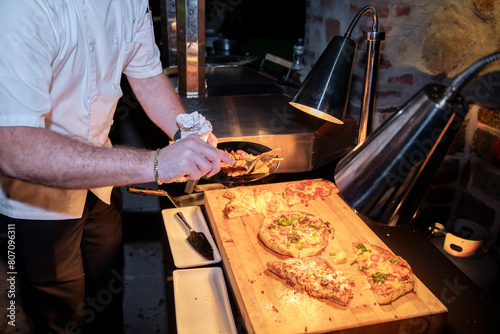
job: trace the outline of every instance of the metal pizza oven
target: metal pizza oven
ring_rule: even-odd
[[[315,169],[345,154],[354,147],[357,133],[355,120],[346,118],[345,125],[340,125],[323,121],[304,113],[288,104],[297,88],[278,83],[274,80],[249,67],[244,66],[234,67],[223,67],[207,67],[205,72],[206,80],[206,92],[203,96],[191,97],[182,96],[182,101],[185,107],[189,112],[196,111],[200,112],[212,122],[215,134],[220,142],[237,141],[245,141],[257,143],[273,148],[281,148],[280,157],[283,159],[276,173],[306,172]]]

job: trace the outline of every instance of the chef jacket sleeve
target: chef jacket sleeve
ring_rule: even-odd
[[[135,78],[145,78],[154,76],[162,72],[162,65],[160,59],[160,52],[155,42],[154,32],[152,20],[152,14],[147,1],[141,1],[139,7],[139,17],[134,24],[136,29],[133,41],[126,47],[130,50],[127,51],[130,61],[126,65],[124,72],[125,75]]]
[[[30,6],[26,6],[24,0],[0,7],[0,66],[0,126],[16,126],[45,127],[44,116],[51,111],[51,102],[49,91],[51,77],[50,54],[51,50],[55,50],[53,43],[54,37],[52,29],[32,29],[26,25],[27,18],[36,17],[44,12],[34,3]],[[50,20],[44,22],[50,26]]]

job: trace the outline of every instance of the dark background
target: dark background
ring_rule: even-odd
[[[267,52],[291,61],[293,52],[293,46],[298,38],[304,38],[305,26],[306,0],[205,0],[206,22],[206,29],[215,32],[221,37],[239,41],[241,54],[246,54],[263,58]],[[157,17],[161,15],[161,3],[168,0],[150,0],[150,5],[153,11],[153,16]],[[155,21],[155,29],[156,39],[162,51],[161,21]]]

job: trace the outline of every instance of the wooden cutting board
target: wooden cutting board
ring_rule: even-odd
[[[351,244],[356,241],[374,244],[388,248],[378,237],[346,204],[336,193],[304,204],[300,203],[293,206],[293,210],[308,212],[330,222],[335,231],[335,237],[323,252],[318,255],[327,260],[337,269],[354,278],[353,298],[347,306],[341,306],[332,302],[315,298],[286,284],[283,280],[266,269],[266,262],[286,258],[268,249],[259,239],[258,232],[264,216],[260,215],[229,219],[225,218],[223,212],[225,205],[230,201],[222,196],[227,190],[205,191],[205,204],[208,216],[228,277],[230,286],[234,292],[246,328],[249,333],[327,333],[331,332],[354,333],[443,333],[447,312],[446,308],[417,277],[414,291],[387,305],[378,305],[365,277],[352,262],[354,255]],[[283,192],[288,182],[257,186],[275,192]],[[342,264],[337,264],[334,255],[341,250],[346,252],[348,260]]]

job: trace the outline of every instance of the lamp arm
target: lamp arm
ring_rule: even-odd
[[[368,5],[363,8],[359,11],[351,22],[349,27],[344,36],[345,37],[349,39],[351,35],[354,28],[358,22],[359,20],[366,12],[371,11],[373,12],[373,22],[372,31],[377,33],[378,29],[378,15],[376,10],[374,6]]]
[[[494,61],[500,59],[500,52],[496,52],[485,57],[479,60],[464,71],[456,76],[453,80],[451,84],[447,88],[444,94],[441,104],[443,104],[450,100],[452,100],[460,91],[470,80],[471,78],[485,66]]]
[[[375,101],[376,85],[378,72],[380,53],[380,42],[385,39],[385,32],[378,32],[378,15],[375,7],[370,5],[369,5],[362,8],[353,19],[344,37],[349,39],[355,26],[363,15],[370,11],[373,13],[373,22],[372,31],[366,33],[367,45],[365,76],[364,88],[358,133],[358,144],[364,141],[371,130],[372,117],[375,106]]]

